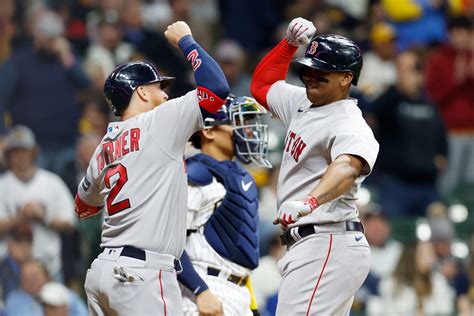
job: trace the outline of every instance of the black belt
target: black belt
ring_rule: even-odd
[[[146,253],[144,250],[131,246],[124,246],[121,251],[120,256],[130,257],[133,258],[141,260],[146,261]],[[182,268],[180,260],[176,259],[174,261],[174,265],[175,269],[178,273],[178,274],[182,272]]]
[[[245,286],[247,282],[249,276],[241,277],[234,275],[231,274],[227,279],[229,281],[238,285],[239,286]],[[208,275],[210,275],[218,277],[221,271],[221,270],[210,267],[208,267],[207,270]]]
[[[186,232],[187,237],[188,237],[192,234],[198,232],[198,230],[196,229],[188,229]]]
[[[288,246],[286,247],[290,247],[295,243],[300,240],[308,236],[316,233],[315,228],[319,224],[310,224],[296,227],[289,229],[279,236],[282,244]],[[364,233],[364,228],[361,222],[345,221],[345,227],[346,231],[358,231]],[[297,238],[293,237],[291,231],[298,228],[297,234]]]
[[[131,246],[124,246],[120,255],[120,256],[124,256],[133,258],[141,260],[146,261],[146,253],[144,250]]]

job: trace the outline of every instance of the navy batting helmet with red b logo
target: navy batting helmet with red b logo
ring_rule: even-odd
[[[306,52],[305,57],[297,59],[293,62],[300,67],[300,72],[304,67],[308,67],[325,71],[334,72],[351,72],[354,76],[352,83],[356,86],[361,71],[363,62],[361,50],[359,48],[353,41],[345,37],[331,34],[332,35],[321,35],[313,37],[308,46]]]
[[[140,86],[153,83],[160,82],[162,89],[169,85],[175,78],[173,77],[169,77],[161,76],[156,68],[152,63],[145,61],[141,61],[137,62],[132,62],[125,64],[119,66],[113,70],[106,80],[104,86],[104,95],[109,105],[116,116],[121,116],[126,108],[127,108],[134,91]]]

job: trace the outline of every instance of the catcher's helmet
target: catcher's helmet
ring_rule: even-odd
[[[352,83],[356,86],[363,63],[361,50],[359,48],[353,41],[345,37],[337,35],[320,35],[312,38],[307,48],[305,57],[297,59],[293,62],[300,67],[300,78],[301,76],[301,71],[304,67],[308,67],[325,71],[336,72],[351,72],[354,76]]]
[[[127,108],[133,93],[138,86],[159,82],[161,83],[161,88],[165,88],[176,78],[161,76],[156,68],[152,63],[145,61],[140,61],[138,62],[132,62],[125,64],[119,66],[113,70],[106,80],[104,86],[104,94],[107,102],[116,116],[121,116],[126,108]]]
[[[215,113],[210,113],[201,108],[204,121],[204,128],[206,129],[221,125],[230,125],[233,129],[233,139],[236,157],[243,163],[248,164],[253,162],[260,166],[267,167],[272,167],[267,158],[268,152],[268,125],[262,122],[263,116],[268,115],[268,111],[263,107],[253,98],[244,96],[240,97],[231,96],[226,99],[226,103]],[[191,137],[191,141],[194,147],[200,148],[200,139],[197,133]]]

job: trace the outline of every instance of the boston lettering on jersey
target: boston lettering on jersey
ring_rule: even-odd
[[[285,152],[289,152],[291,146],[291,152],[290,152],[295,162],[298,162],[298,160],[303,151],[306,147],[306,143],[302,140],[301,136],[299,136],[294,132],[290,130],[289,129],[285,142]]]
[[[103,170],[105,166],[111,163],[117,159],[130,153],[139,150],[140,130],[139,128],[133,128],[130,130],[124,131],[120,137],[113,141],[105,142],[102,146],[101,152],[96,155],[96,159],[99,173]]]

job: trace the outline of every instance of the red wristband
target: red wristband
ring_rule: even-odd
[[[317,201],[316,197],[309,195],[304,199],[304,203],[310,205],[311,209],[312,210],[316,209],[319,205],[318,201]]]

